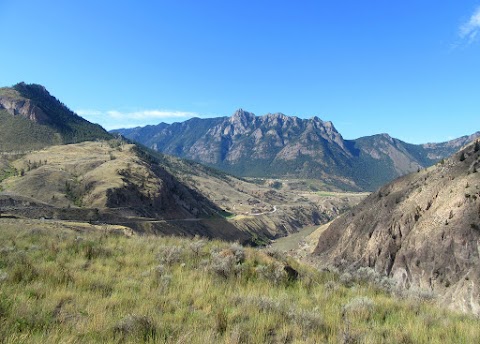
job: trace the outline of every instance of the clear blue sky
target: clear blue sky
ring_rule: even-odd
[[[384,132],[409,142],[418,143],[446,140],[480,130],[480,34],[480,0],[407,0],[399,1],[317,0],[282,1],[242,0],[100,1],[0,0],[0,85],[9,86],[21,81],[43,84],[54,95],[85,118],[111,128],[178,121],[194,116],[206,117],[231,115],[239,107],[259,115],[276,112],[307,118],[316,115],[325,120],[331,120],[346,139]]]

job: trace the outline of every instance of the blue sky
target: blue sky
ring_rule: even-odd
[[[383,132],[412,143],[443,141],[480,130],[480,22],[480,0],[446,1],[421,0],[385,1],[334,0],[264,1],[260,0],[146,1],[68,1],[0,0],[1,66],[0,85],[9,86],[21,81],[42,84],[56,97],[90,121],[102,124],[108,129],[186,120],[191,117],[229,116],[239,107],[259,115],[277,112],[307,118],[315,115],[332,122],[345,138],[350,139]]]

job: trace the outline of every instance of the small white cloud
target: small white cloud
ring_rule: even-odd
[[[98,116],[103,115],[103,112],[97,110],[87,109],[80,109],[75,111],[79,116]]]
[[[172,122],[179,119],[187,119],[193,117],[200,117],[200,115],[194,112],[167,110],[156,109],[150,110],[128,111],[123,111],[113,110],[103,111],[91,109],[80,109],[75,112],[90,121],[97,122],[109,130],[114,128],[143,126],[149,124],[158,124],[159,121],[163,121]]]
[[[118,119],[122,118],[125,119],[153,119],[176,118],[188,118],[198,116],[198,114],[193,112],[174,111],[164,110],[146,110],[130,112],[122,112],[115,110],[111,110],[106,112],[107,115],[113,118]]]
[[[462,39],[467,39],[469,44],[476,40],[477,37],[480,31],[480,7],[478,7],[474,12],[467,22],[463,24],[460,28],[459,34]]]

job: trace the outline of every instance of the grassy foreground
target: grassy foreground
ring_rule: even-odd
[[[0,221],[0,343],[89,343],[93,342],[120,343],[156,342],[161,343],[455,343],[480,343],[480,328],[478,319],[450,313],[420,299],[397,299],[379,290],[362,283],[343,284],[335,274],[321,273],[283,257],[277,252],[256,250],[225,242],[167,237],[126,237],[118,230],[89,228],[85,225],[68,229],[62,224],[4,221]],[[287,274],[285,265],[299,272]]]

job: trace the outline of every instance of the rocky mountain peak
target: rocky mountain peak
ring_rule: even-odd
[[[308,126],[312,132],[313,131],[318,132],[325,140],[330,141],[335,143],[343,149],[345,149],[343,139],[341,135],[336,129],[331,121],[322,121],[319,117],[315,116],[308,120],[307,128]]]
[[[315,125],[316,123],[318,127],[323,128],[323,130],[324,130],[329,133],[335,133],[339,134],[338,132],[331,121],[327,121],[317,120],[319,121],[314,121]]]
[[[381,136],[381,137],[386,139],[391,142],[393,142],[393,138],[388,134],[387,133],[383,133],[379,135]]]
[[[250,121],[255,118],[255,115],[253,113],[249,112],[246,111],[241,108],[237,110],[236,110],[234,114],[232,115],[231,120],[233,122],[241,121],[240,122]]]
[[[322,123],[323,125],[324,121],[322,120],[317,116],[314,116],[309,119],[313,122]]]
[[[240,108],[229,118],[229,128],[227,128],[225,133],[238,134],[242,134],[246,132],[251,126],[251,125],[255,120],[256,116],[252,113],[245,111]]]
[[[278,126],[282,127],[292,125],[298,125],[298,120],[300,120],[296,117],[290,117],[282,113],[269,113],[265,115],[261,117],[260,117],[262,124],[265,124],[269,126]]]

